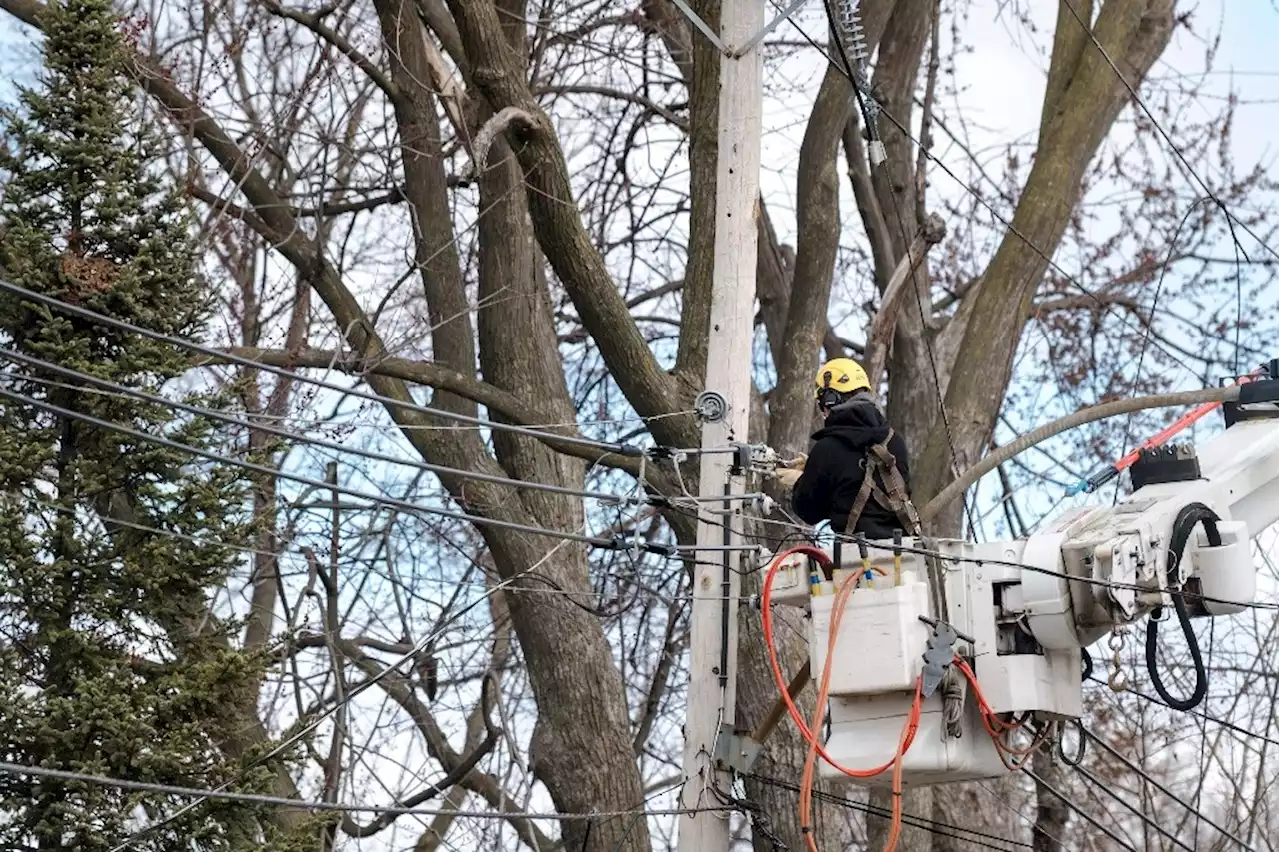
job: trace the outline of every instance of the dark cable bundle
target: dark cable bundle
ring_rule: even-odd
[[[1191,503],[1182,508],[1174,520],[1168,554],[1166,574],[1174,609],[1188,646],[1195,672],[1195,686],[1190,696],[1184,699],[1176,698],[1169,693],[1160,676],[1156,659],[1161,608],[1153,610],[1147,625],[1145,652],[1148,672],[1157,693],[1173,709],[1184,711],[1193,709],[1205,699],[1208,687],[1208,676],[1195,633],[1192,628],[1179,569],[1182,558],[1191,535],[1198,524],[1203,524],[1210,546],[1219,547],[1222,543],[1217,524],[1219,517],[1203,503]]]

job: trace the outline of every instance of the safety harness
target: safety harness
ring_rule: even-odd
[[[921,530],[919,516],[907,493],[905,483],[896,465],[896,460],[886,446],[895,433],[890,427],[883,441],[868,447],[863,465],[865,474],[861,487],[849,512],[845,526],[846,531],[853,529],[869,499],[874,499],[879,505],[895,514],[908,534],[919,535]],[[887,490],[881,488],[876,479],[877,472],[887,484]]]

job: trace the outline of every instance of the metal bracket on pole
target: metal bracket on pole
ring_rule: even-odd
[[[719,766],[733,771],[739,774],[747,774],[763,749],[762,745],[743,733],[738,733],[722,727],[715,744],[714,759]]]
[[[727,53],[724,44],[714,30],[698,15],[690,8],[685,0],[672,0],[677,7],[705,37],[709,39],[716,48],[723,53]]]
[[[794,0],[791,4],[762,29],[741,46],[730,51],[730,55],[736,58],[743,56],[760,42],[782,22],[789,19],[808,0]]]
[[[731,58],[741,58],[755,47],[782,22],[788,19],[805,4],[808,0],[792,0],[791,4],[740,46],[734,47],[725,44],[705,21],[691,9],[685,0],[673,0],[674,4],[707,39],[723,54]]]

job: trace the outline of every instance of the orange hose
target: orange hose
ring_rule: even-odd
[[[901,831],[901,815],[902,761],[918,730],[923,700],[921,679],[917,677],[913,702],[893,759],[882,766],[872,770],[852,770],[835,763],[821,746],[817,733],[826,710],[832,665],[841,620],[849,598],[858,584],[863,572],[853,574],[838,591],[828,631],[828,647],[820,682],[812,727],[805,724],[788,691],[774,648],[770,607],[772,584],[782,560],[797,552],[815,557],[825,569],[831,566],[830,560],[822,550],[802,545],[782,553],[773,560],[766,575],[762,596],[762,609],[765,637],[774,676],[791,717],[796,723],[808,745],[800,792],[800,825],[810,852],[819,852],[811,828],[812,796],[816,758],[819,753],[831,765],[850,777],[868,778],[881,774],[889,768],[893,769],[894,806],[886,852],[894,850]],[[885,572],[873,568],[883,576]]]
[[[1014,770],[1020,765],[1016,758],[1028,756],[1043,746],[1048,737],[1048,729],[1037,734],[1027,748],[1011,748],[1004,740],[1005,736],[1022,726],[1022,722],[1012,723],[1000,719],[983,695],[974,672],[964,659],[957,655],[954,660],[954,664],[965,677],[973,690],[985,727],[995,746],[999,757],[1007,769]]]
[[[884,852],[894,852],[901,833],[902,815],[902,762],[918,727],[923,704],[922,680],[918,677],[910,714],[900,739],[898,751],[895,757],[892,780],[892,799],[891,822]]]
[[[821,725],[827,706],[832,664],[839,633],[839,627],[849,598],[862,576],[860,572],[848,578],[841,587],[833,604],[833,610],[828,632],[828,647],[820,680],[811,731],[817,731]],[[818,852],[810,827],[812,812],[812,791],[819,738],[810,735],[807,739],[808,745],[799,795],[800,826],[811,852]]]
[[[790,716],[806,742],[815,742],[817,737],[804,720],[787,689],[787,683],[778,660],[774,641],[771,608],[771,597],[772,585],[781,561],[794,554],[801,553],[816,558],[823,567],[831,567],[831,560],[825,552],[813,546],[803,545],[788,550],[775,557],[767,571],[762,592],[762,619],[764,636],[772,672]],[[892,768],[892,760],[879,767],[868,770],[849,769],[836,762],[819,743],[816,747],[818,755],[834,768],[849,777],[860,778],[875,777]],[[914,730],[907,742],[908,749],[914,737]]]

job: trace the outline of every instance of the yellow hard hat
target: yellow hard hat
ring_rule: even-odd
[[[819,369],[815,377],[816,395],[820,395],[828,389],[842,393],[850,393],[860,390],[870,390],[869,379],[863,367],[852,359],[838,358],[823,364]]]

